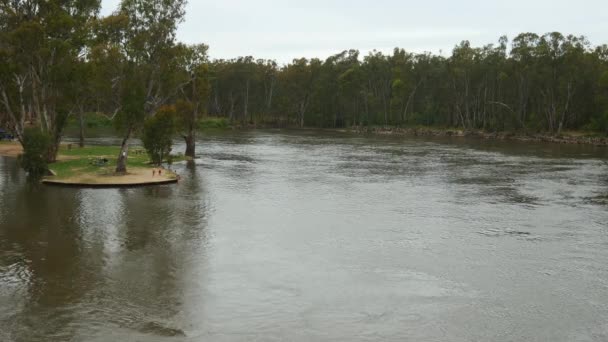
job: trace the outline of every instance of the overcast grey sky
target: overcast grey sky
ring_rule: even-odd
[[[449,53],[456,44],[465,39],[477,45],[496,42],[501,35],[506,35],[511,39],[519,32],[530,32],[543,33],[553,31],[587,36],[596,45],[608,43],[608,0],[510,0],[506,1],[486,0],[436,0],[432,1],[418,0],[280,0],[189,0],[186,22],[179,28],[179,40],[188,43],[206,43],[210,45],[211,58],[230,58],[249,55],[259,58],[274,59],[281,63],[286,63],[297,57],[316,57],[323,58],[350,48],[359,49],[364,54],[372,50],[390,51],[395,47],[401,47],[413,52]],[[119,0],[103,0],[103,14],[110,13],[118,6]]]

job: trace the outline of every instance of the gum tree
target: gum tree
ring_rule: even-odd
[[[77,64],[82,59],[87,48],[87,37],[90,32],[90,23],[98,14],[100,7],[100,0],[31,0],[27,1],[0,1],[0,63],[0,103],[7,115],[12,129],[20,143],[24,143],[24,130],[27,124],[34,124],[52,138],[45,157],[49,163],[55,161],[63,132],[71,106],[70,88],[72,87]]]
[[[175,77],[178,66],[175,56],[176,50],[176,34],[177,26],[184,20],[186,0],[122,0],[116,15],[127,18],[128,24],[121,41],[121,45],[129,72],[129,79],[122,80],[134,90],[123,90],[123,108],[119,110],[120,122],[127,123],[121,125],[124,133],[123,140],[118,158],[116,172],[123,173],[127,171],[128,143],[134,132],[143,125],[142,114],[144,118],[153,116],[160,107],[177,94],[178,90],[184,85]]]

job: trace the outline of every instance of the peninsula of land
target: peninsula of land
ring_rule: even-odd
[[[129,157],[130,168],[127,173],[121,174],[115,173],[116,163],[116,157],[121,147],[107,146],[93,146],[82,148],[73,148],[69,145],[62,145],[58,155],[57,162],[49,165],[50,175],[42,178],[42,183],[50,185],[90,187],[124,187],[169,184],[178,182],[179,176],[173,171],[150,164],[149,159],[143,150],[133,149]],[[1,142],[0,147],[0,156],[16,158],[24,151],[20,143],[10,142]]]

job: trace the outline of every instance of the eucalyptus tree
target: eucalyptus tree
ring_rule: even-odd
[[[592,120],[593,125],[598,129],[608,134],[608,68],[605,68],[602,72],[599,78],[598,83],[598,88],[596,96],[596,101],[598,105],[598,111]]]
[[[48,162],[55,161],[65,125],[74,98],[69,96],[79,64],[82,60],[87,49],[87,38],[90,32],[90,23],[97,15],[100,9],[100,0],[30,0],[18,1],[2,0],[0,4],[0,20],[2,28],[0,35],[0,99],[17,139],[23,144],[26,124],[36,125],[51,138],[46,157]]]
[[[279,71],[276,61],[268,60],[258,60],[257,62],[259,71],[261,72],[261,85],[263,89],[262,93],[263,105],[258,109],[262,116],[262,120],[265,120],[264,114],[269,115],[274,115],[273,99],[274,101],[276,94],[277,83]]]
[[[295,114],[295,120],[292,120],[300,127],[304,127],[306,117],[314,95],[314,86],[319,76],[322,64],[320,60],[316,59],[308,60],[304,58],[295,60],[283,68],[280,77],[280,82],[284,99],[288,112]]]
[[[91,41],[91,47],[88,52],[87,59],[90,70],[89,86],[94,97],[92,110],[97,112],[106,114],[112,119],[114,119],[122,107],[122,94],[127,72],[127,56],[124,48],[129,21],[128,17],[118,12],[106,17],[100,18],[93,23],[93,38]]]
[[[184,84],[180,79],[175,77],[179,66],[177,61],[174,57],[178,50],[176,40],[176,33],[178,25],[184,20],[186,0],[122,0],[118,10],[115,15],[125,17],[129,21],[121,40],[121,47],[126,59],[126,67],[129,71],[129,79],[122,80],[132,89],[123,91],[123,107],[118,111],[119,121],[128,124],[122,125],[123,137],[120,153],[118,157],[116,172],[123,173],[127,171],[128,143],[133,133],[142,126],[143,122],[139,116],[149,117],[154,115],[156,111],[172,97],[176,96],[179,90]],[[135,104],[141,105],[135,109]]]
[[[588,48],[587,39],[571,36],[565,37],[560,33],[554,32],[542,36],[536,49],[536,53],[538,60],[539,85],[538,89],[540,94],[539,101],[546,120],[548,130],[553,133],[560,134],[565,124],[569,121],[573,111],[572,105],[574,97],[584,79],[581,69],[584,55]]]
[[[539,43],[540,37],[534,33],[523,33],[516,36],[512,42],[512,48],[510,54],[515,80],[515,85],[511,87],[516,90],[516,97],[512,103],[512,107],[517,114],[519,128],[525,128],[527,123],[530,119],[529,115],[534,95],[533,91],[535,87],[536,80],[536,47]]]
[[[180,90],[177,96],[176,112],[178,119],[179,130],[186,144],[186,150],[185,154],[187,157],[194,158],[196,153],[196,134],[201,114],[207,108],[210,92],[210,76],[207,51],[209,46],[202,44],[190,46],[179,45],[176,57],[179,61],[180,66],[179,72],[185,85]]]
[[[393,83],[393,71],[390,62],[389,57],[380,52],[374,51],[365,56],[363,62],[363,69],[366,76],[366,80],[365,85],[369,104],[372,114],[376,114],[372,118],[372,122],[381,123],[387,126],[391,123],[390,105],[392,97]]]
[[[237,120],[237,109],[240,102],[240,96],[243,92],[239,90],[242,84],[241,75],[238,71],[238,60],[215,60],[210,66],[212,81],[212,91],[210,109],[211,113],[218,116],[223,115],[227,116],[229,120],[233,121]]]
[[[395,49],[391,58],[392,71],[393,77],[391,93],[393,94],[390,107],[396,122],[403,125],[407,120],[407,115],[413,106],[415,95],[422,82],[422,79],[418,79],[418,75],[414,72],[415,64],[415,56],[402,49]]]
[[[597,47],[593,53],[597,61],[598,67],[598,72],[597,87],[595,93],[595,100],[596,108],[591,119],[591,126],[596,129],[600,130],[608,136],[608,45],[604,45]]]
[[[314,111],[322,117],[316,117],[318,125],[325,127],[335,127],[344,126],[347,118],[353,116],[346,113],[352,114],[352,103],[346,103],[347,99],[340,84],[340,76],[350,69],[358,65],[359,50],[348,50],[328,57],[323,63],[315,80],[314,87]]]
[[[365,94],[362,81],[364,76],[361,70],[360,63],[356,63],[352,65],[338,76],[338,82],[341,96],[344,102],[344,109],[347,113],[351,113],[349,122],[354,126],[359,126],[367,120],[368,110],[365,99]],[[367,116],[364,118],[363,113]]]

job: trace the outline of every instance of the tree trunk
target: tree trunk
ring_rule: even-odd
[[[266,108],[267,114],[270,114],[272,106],[273,95],[274,89],[274,82],[275,84],[274,78],[271,82],[269,92]]]
[[[186,149],[185,156],[193,159],[195,158],[196,150],[195,132],[191,131],[188,133],[189,134],[184,136],[184,138],[186,145]]]
[[[402,120],[404,123],[407,122],[407,115],[410,105],[414,99],[417,91],[422,82],[422,80],[420,80],[410,94],[406,103],[406,105],[403,113]]]
[[[246,90],[244,102],[244,114],[243,121],[247,121],[248,120],[249,112],[249,107],[248,109],[249,103],[249,85],[250,83],[248,79],[246,82]],[[250,124],[252,121],[253,120],[250,120]]]
[[[52,135],[52,140],[50,145],[47,151],[47,154],[46,159],[47,163],[55,163],[57,160],[57,155],[59,150],[61,139],[61,133],[56,133]]]
[[[128,142],[130,138],[130,136],[132,132],[132,128],[129,128],[126,135],[123,140],[121,145],[121,149],[118,157],[116,170],[114,171],[117,173],[125,173],[127,172],[127,168],[126,164],[128,156]]]
[[[13,112],[10,104],[9,99],[4,88],[1,92],[2,97],[1,102],[5,105],[6,113],[8,115],[11,122],[12,129],[15,136],[23,147],[24,141],[23,135],[24,133],[24,117],[22,116],[18,119]]]
[[[79,117],[79,147],[82,148],[85,146],[85,126],[84,113],[81,111],[80,110]]]
[[[235,102],[232,91],[231,90],[229,98],[230,100],[229,118],[231,122],[234,121]]]

